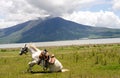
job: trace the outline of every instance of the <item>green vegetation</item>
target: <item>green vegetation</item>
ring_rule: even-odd
[[[74,46],[68,46],[50,47],[40,47],[40,49],[42,49],[46,48],[50,53],[54,53],[56,57],[60,60],[63,65],[65,69],[69,69],[70,71],[62,73],[48,73],[43,72],[42,68],[41,67],[37,65],[33,67],[33,69],[34,73],[27,73],[26,71],[28,66],[27,65],[30,60],[31,62],[31,57],[29,52],[28,55],[19,56],[18,53],[20,49],[0,49],[0,78],[119,78],[120,76],[120,44],[104,44],[102,45],[92,45]]]

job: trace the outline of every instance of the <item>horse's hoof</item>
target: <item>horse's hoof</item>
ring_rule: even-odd
[[[30,73],[35,73],[32,71],[30,71]]]
[[[27,73],[28,72],[31,70],[27,69]]]
[[[33,71],[28,69],[27,70],[28,73],[33,73]]]
[[[47,71],[47,68],[43,68],[44,71]]]

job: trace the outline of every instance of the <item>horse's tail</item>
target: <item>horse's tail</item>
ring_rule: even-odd
[[[62,72],[66,72],[70,70],[69,69],[62,69]]]

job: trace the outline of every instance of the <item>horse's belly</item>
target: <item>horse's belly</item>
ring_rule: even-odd
[[[54,72],[58,71],[62,71],[61,70],[63,67],[61,63],[56,59],[54,64],[52,66],[51,64],[49,68],[50,70],[50,71]]]
[[[39,54],[41,53],[36,52],[36,53],[32,55],[33,60],[39,61]]]

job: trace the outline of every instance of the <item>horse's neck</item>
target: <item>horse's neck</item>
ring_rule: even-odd
[[[42,52],[40,50],[36,50],[32,48],[29,48],[29,49],[32,55],[33,54],[37,52]]]
[[[36,53],[35,52],[34,50],[30,48],[29,50],[31,51],[28,51],[32,54]]]
[[[41,52],[35,45],[29,44],[28,47],[31,53],[33,54],[37,52]]]

